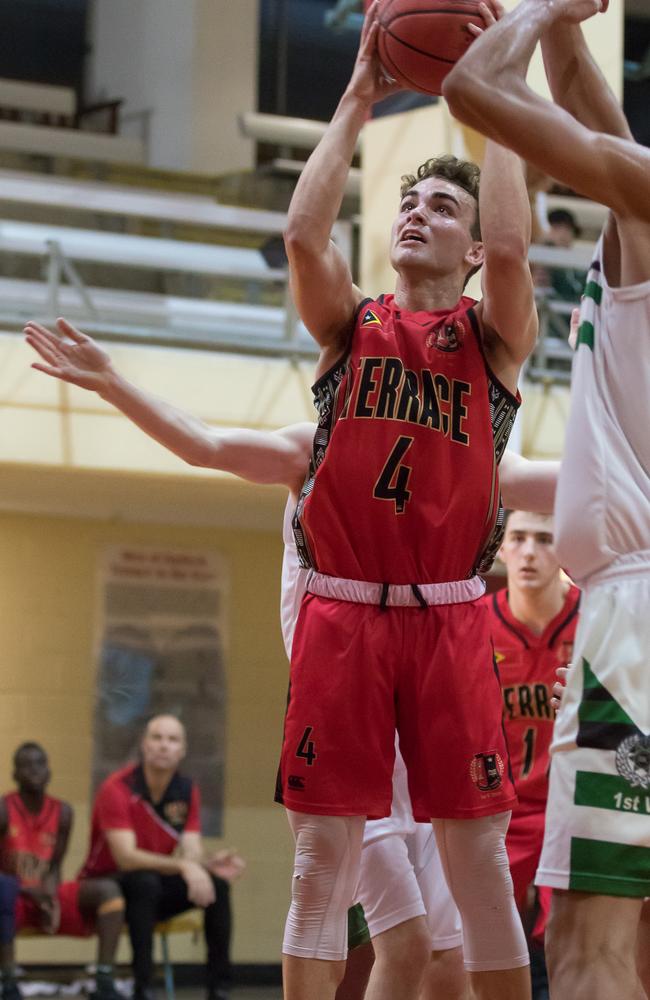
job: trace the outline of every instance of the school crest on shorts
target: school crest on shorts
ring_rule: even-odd
[[[505,766],[501,755],[496,751],[476,754],[473,758],[470,765],[470,777],[478,789],[483,792],[494,791],[500,787]]]
[[[615,761],[618,772],[633,788],[639,787],[645,790],[650,790],[650,736],[635,734],[624,739],[617,748]]]

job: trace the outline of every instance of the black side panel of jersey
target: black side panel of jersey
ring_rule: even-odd
[[[488,395],[493,436],[495,461],[496,465],[500,463],[512,430],[520,402],[514,395],[501,384],[492,371],[485,357],[480,328],[474,309],[470,308],[467,313],[484,360],[488,384]],[[491,567],[502,542],[505,529],[505,510],[499,493],[499,504],[495,524],[492,532],[479,556],[471,575],[487,572]]]

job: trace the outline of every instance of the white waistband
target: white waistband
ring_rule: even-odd
[[[318,596],[338,600],[373,605],[396,606],[422,606],[422,601],[427,605],[444,605],[470,602],[479,599],[485,592],[485,583],[478,575],[465,580],[433,584],[401,585],[376,583],[338,578],[312,571],[307,582],[307,591]],[[420,594],[422,600],[417,599]]]

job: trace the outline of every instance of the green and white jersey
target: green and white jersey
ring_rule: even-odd
[[[571,411],[556,503],[556,546],[561,562],[583,588],[580,617],[568,679],[554,731],[544,845],[537,877],[538,884],[615,896],[644,897],[650,893],[650,282],[627,288],[610,288],[603,273],[602,238],[589,274],[581,311],[579,342],[573,367]]]
[[[584,591],[574,649],[574,658],[556,722],[552,747],[549,797],[547,807],[544,844],[536,882],[563,889],[636,897],[650,897],[650,574],[631,573],[630,577],[604,581]]]
[[[558,486],[555,514],[555,546],[562,565],[582,589],[592,575],[608,567],[612,569],[622,556],[650,569],[650,282],[616,289],[608,285],[603,266],[603,241],[601,237],[589,272],[581,309],[578,344],[573,364],[571,408]]]

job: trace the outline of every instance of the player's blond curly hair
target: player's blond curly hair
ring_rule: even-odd
[[[431,177],[440,177],[450,181],[466,191],[476,200],[476,215],[471,230],[472,237],[476,240],[481,240],[481,235],[478,200],[480,181],[480,168],[473,162],[460,159],[450,154],[443,154],[427,160],[418,167],[416,174],[407,174],[402,176],[400,192],[401,197],[417,183]]]

